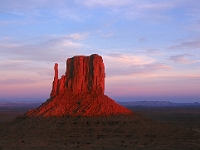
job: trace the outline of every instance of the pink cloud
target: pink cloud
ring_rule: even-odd
[[[188,57],[192,56],[188,54],[183,54],[181,55],[170,56],[170,60],[172,60],[174,62],[184,64],[190,64],[200,62],[200,60],[190,60]]]
[[[136,75],[126,76],[126,78],[120,77],[121,76],[109,77],[106,81],[106,92],[108,95],[117,96],[127,96],[131,97],[132,96],[136,96],[141,97],[139,96],[151,97],[158,96],[162,97],[175,96],[185,96],[200,95],[199,91],[200,87],[199,81],[200,77],[200,75],[198,74],[188,74],[190,73],[184,74],[173,74],[162,72],[160,73],[154,73],[150,74]]]
[[[160,70],[167,70],[171,68],[171,67],[163,63],[156,62],[156,60],[150,57],[149,57],[142,55],[125,54],[121,53],[109,53],[109,54],[103,57],[104,58],[104,62],[106,66],[106,71],[107,77],[112,76],[125,76],[139,74],[147,74]]]
[[[169,49],[196,49],[200,48],[200,39],[198,38],[196,39],[195,39],[183,41],[175,45],[170,46]]]
[[[51,82],[41,82],[39,83],[32,83],[28,84],[12,83],[12,85],[8,84],[1,85],[0,88],[1,93],[0,94],[0,98],[12,98],[14,100],[13,98],[22,98],[26,97],[32,99],[30,98],[39,97],[46,97],[46,99],[49,98],[49,94],[51,89]]]

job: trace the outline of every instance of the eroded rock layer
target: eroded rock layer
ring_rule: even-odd
[[[105,70],[103,61],[102,57],[96,54],[89,56],[75,56],[71,58],[67,59],[66,67],[66,73],[58,80],[58,64],[56,63],[54,67],[55,73],[51,94],[49,99],[39,107],[35,109],[28,111],[24,116],[41,116],[45,117],[54,116],[104,116],[127,115],[132,115],[133,112],[122,106],[118,104],[113,100],[108,97],[109,96],[104,95],[105,85]]]
[[[129,115],[133,112],[129,110],[122,106],[118,104],[107,96],[103,94],[97,94],[99,95],[93,94],[82,94],[78,95],[64,94],[62,98],[58,96],[56,97],[50,101],[43,104],[43,105],[36,109],[28,112],[27,113],[28,116],[42,116],[46,117],[51,116],[106,116],[125,115]]]
[[[89,57],[81,56],[76,56],[67,60],[66,76],[66,86],[67,90],[75,94],[86,93],[95,93],[97,94],[104,93],[104,82],[105,78],[104,65],[102,58],[100,56],[93,54],[95,55],[87,56]]]

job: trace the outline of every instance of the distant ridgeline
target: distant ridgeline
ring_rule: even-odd
[[[175,103],[167,101],[137,101],[133,102],[117,102],[120,104],[124,106],[137,106],[152,107],[159,107],[163,106],[164,108],[164,106],[168,107],[173,106],[198,106],[196,107],[200,106],[200,103],[196,102],[192,103]]]

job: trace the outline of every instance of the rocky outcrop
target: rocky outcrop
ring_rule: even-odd
[[[67,62],[66,80],[66,89],[71,92],[75,94],[88,93],[95,93],[97,94],[104,93],[104,82],[105,78],[104,65],[103,61],[101,57],[101,56],[95,54],[87,57],[83,56],[76,56],[68,59]]]
[[[58,65],[59,64],[55,63],[54,70],[55,71],[53,85],[52,86],[52,90],[50,96],[53,97],[57,95],[58,91],[58,81],[59,83],[58,76]]]
[[[58,65],[59,64],[55,63],[54,70],[55,71],[54,80],[52,86],[52,90],[50,96],[50,98],[52,98],[56,96],[57,95],[62,95],[64,93],[65,89],[65,82],[66,82],[64,74],[59,80],[58,77]]]
[[[89,56],[75,56],[71,58],[67,59],[66,67],[66,73],[58,80],[58,64],[56,63],[54,67],[55,74],[51,93],[49,99],[39,107],[35,109],[31,110],[24,115],[26,116],[42,116],[46,117],[53,116],[102,116],[125,115],[132,115],[133,112],[122,106],[118,104],[113,100],[108,97],[109,96],[104,95],[105,85],[105,69],[102,57],[96,54]]]

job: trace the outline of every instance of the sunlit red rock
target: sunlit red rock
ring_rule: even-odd
[[[45,117],[54,116],[103,116],[126,115],[132,115],[133,112],[122,106],[118,104],[113,100],[108,97],[109,96],[104,95],[105,85],[105,69],[102,57],[96,54],[89,56],[75,56],[71,58],[67,59],[66,70],[66,74],[59,79],[58,78],[58,64],[54,65],[55,74],[51,93],[49,99],[39,107],[35,109],[31,110],[24,115],[26,116],[41,116]]]
[[[71,92],[75,94],[86,93],[104,93],[104,82],[105,78],[104,65],[102,58],[98,55],[94,55],[96,54],[87,57],[85,56],[76,56],[67,60],[66,76],[66,89]]]
[[[55,74],[54,77],[53,85],[52,86],[51,97],[55,97],[53,96],[57,95],[58,90],[57,92],[58,88],[58,80],[59,82],[58,77],[58,64],[56,63],[54,67]]]

